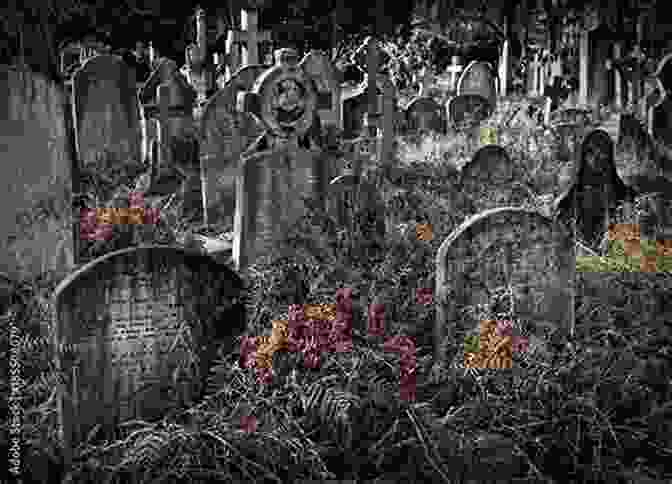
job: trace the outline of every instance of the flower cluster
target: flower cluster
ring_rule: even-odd
[[[289,305],[288,310],[288,321],[273,321],[273,329],[271,337],[242,338],[239,365],[243,368],[255,368],[258,383],[269,383],[272,379],[272,356],[275,351],[284,349],[290,351],[303,353],[304,367],[313,369],[319,366],[321,353],[325,351],[346,352],[352,350],[352,290],[347,288],[337,290],[335,306],[315,306]]]
[[[80,210],[80,236],[82,240],[103,241],[109,240],[112,236],[113,232],[113,225],[140,224],[157,224],[159,216],[157,209],[145,209],[143,193],[137,192],[131,192],[129,195],[129,208],[113,208],[109,207],[96,209],[87,209],[85,208]]]
[[[394,351],[400,353],[400,399],[410,402],[415,400],[416,390],[416,350],[415,345],[412,339],[406,336],[398,335],[387,340],[383,345],[383,349],[387,351]]]
[[[528,346],[528,338],[513,335],[513,323],[509,320],[481,320],[480,330],[477,343],[472,339],[468,341],[465,338],[465,347],[464,358],[465,366],[471,368],[492,368],[496,369],[511,368],[512,364],[512,353],[526,351]]]

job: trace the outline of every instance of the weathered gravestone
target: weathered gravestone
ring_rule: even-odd
[[[444,133],[446,129],[445,121],[444,110],[438,103],[431,98],[427,97],[419,97],[412,100],[406,107],[405,112],[407,133],[426,133],[430,132],[437,133]]]
[[[457,83],[457,96],[449,101],[448,109],[451,122],[457,125],[477,125],[491,115],[495,109],[497,96],[495,76],[489,64],[478,61],[472,61],[463,71]]]
[[[601,240],[606,233],[610,218],[614,213],[617,206],[620,202],[633,199],[635,195],[634,191],[625,185],[618,175],[614,161],[614,146],[608,134],[601,130],[595,130],[588,134],[582,143],[580,155],[571,184],[556,200],[554,212],[564,221],[575,220],[576,224],[576,236],[591,248],[598,248]]]
[[[36,276],[44,271],[53,270],[57,278],[65,276],[74,267],[74,245],[71,206],[72,180],[77,176],[71,137],[69,137],[67,104],[63,88],[38,73],[1,67],[0,72],[0,176],[3,186],[3,205],[0,211],[0,223],[3,235],[0,239],[0,270],[18,278]]]
[[[340,129],[341,123],[341,96],[340,75],[328,57],[318,51],[313,50],[306,54],[301,62],[303,68],[315,81],[318,95],[326,96],[330,96],[330,101],[328,107],[324,109],[318,109],[317,113],[319,117],[323,128]]]
[[[286,236],[291,227],[308,211],[304,199],[309,199],[323,203],[328,181],[328,170],[323,164],[321,151],[308,134],[316,121],[315,110],[327,108],[330,104],[329,99],[318,96],[311,77],[298,62],[297,52],[292,49],[280,49],[276,54],[276,65],[263,73],[255,83],[252,92],[238,93],[238,108],[254,114],[256,120],[266,128],[265,133],[241,158],[241,173],[237,180],[233,257],[237,270],[255,262],[261,256],[274,254],[282,237]]]
[[[93,166],[102,167],[141,163],[141,130],[140,117],[134,72],[119,57],[110,55],[99,55],[88,60],[73,75],[73,104],[77,152],[80,165],[87,168]]]
[[[369,106],[369,98],[367,89],[368,85],[368,74],[362,83],[354,87],[344,87],[341,99],[341,110],[342,128],[343,138],[351,140],[360,136],[362,132],[364,115],[368,112]],[[379,106],[378,111],[382,112],[384,120],[389,119],[389,123],[392,124],[396,111],[396,103],[395,90],[394,86],[387,76],[380,74],[377,77],[377,93]],[[386,130],[385,125],[381,129]]]
[[[235,209],[235,185],[240,167],[240,155],[263,133],[263,128],[256,123],[250,113],[236,112],[236,97],[239,91],[251,90],[257,77],[269,67],[254,65],[240,68],[211,99],[206,105],[201,120],[201,143],[200,148],[201,170],[205,223],[212,225],[233,225],[233,216]]]
[[[67,453],[86,440],[87,435],[97,424],[106,438],[113,438],[115,426],[130,419],[158,419],[169,411],[191,403],[202,395],[208,370],[214,359],[220,343],[232,344],[245,327],[244,312],[237,301],[242,287],[241,279],[227,267],[216,263],[209,256],[170,246],[139,246],[109,253],[83,266],[60,283],[54,291],[55,312],[54,333],[56,364],[64,379],[58,393],[59,425]]]
[[[150,160],[154,166],[155,184],[158,178],[175,170],[184,178],[180,191],[184,201],[183,209],[180,215],[186,218],[196,217],[201,219],[202,207],[202,196],[199,153],[196,128],[193,115],[193,110],[196,94],[179,73],[176,64],[165,58],[151,75],[139,93],[143,109],[144,125],[149,126],[154,125],[153,129],[155,133],[153,142],[159,143],[156,150],[158,158]],[[151,186],[150,192],[156,190],[156,186]]]
[[[460,192],[466,200],[465,208],[471,215],[490,208],[494,208],[498,206],[516,206],[533,203],[533,193],[524,181],[519,167],[514,165],[504,148],[497,145],[488,145],[478,150],[474,155],[471,161],[462,168],[460,182]]]
[[[657,68],[655,75],[662,85],[665,94],[661,102],[652,108],[651,119],[651,132],[655,140],[665,145],[668,149],[672,149],[672,54],[667,54],[660,62]],[[670,164],[672,160],[667,159],[667,163]],[[669,170],[669,166],[665,167]]]
[[[462,342],[466,334],[479,324],[478,305],[490,305],[495,295],[510,285],[513,291],[514,315],[523,322],[531,325],[532,334],[545,338],[551,333],[557,331],[574,334],[574,293],[575,245],[571,232],[565,227],[531,209],[519,207],[500,207],[482,212],[469,218],[446,238],[438,250],[436,261],[437,318],[435,325],[435,361],[446,361],[443,344],[449,336],[453,342]]]

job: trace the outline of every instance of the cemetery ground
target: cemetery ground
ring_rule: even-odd
[[[87,442],[74,451],[75,468],[67,482],[151,482],[447,482],[661,482],[672,477],[672,384],[671,273],[631,271],[577,272],[574,338],[547,342],[547,352],[533,350],[513,355],[513,369],[467,371],[463,366],[434,363],[432,350],[435,302],[415,295],[434,288],[435,255],[442,241],[466,216],[446,202],[469,154],[461,137],[422,138],[419,143],[398,137],[397,158],[392,168],[369,167],[385,205],[389,229],[386,237],[376,238],[363,212],[354,218],[353,229],[333,234],[333,220],[325,213],[314,211],[287,238],[287,251],[278,259],[259,262],[247,269],[247,336],[269,335],[274,321],[287,320],[289,304],[333,304],[338,290],[351,289],[353,336],[349,351],[320,353],[309,369],[300,353],[280,349],[272,355],[273,379],[259,382],[260,372],[241,366],[239,353],[223,353],[210,374],[207,397],[187,410],[169,414],[157,422],[129,422],[119,429],[116,441],[103,441],[92,431]],[[19,393],[23,420],[20,463],[26,482],[61,482],[54,391],[58,378],[50,345],[50,292],[55,286],[46,279],[15,287],[13,322],[21,337],[10,336],[10,324],[2,324],[1,347],[4,362],[11,351],[18,351],[23,384]],[[415,344],[415,396],[402,399],[399,377],[401,356],[383,343],[393,336],[407,336]],[[530,168],[551,153],[548,136],[535,134],[536,152],[522,147],[505,129],[498,129],[496,134],[515,162]],[[158,225],[145,227],[141,237],[189,243],[198,228],[182,223],[168,207]],[[2,373],[2,451],[11,445],[10,379]],[[385,335],[369,336],[367,307],[382,303]],[[484,313],[491,319],[516,319],[505,299],[494,296]],[[443,341],[448,361],[461,361],[464,341]]]

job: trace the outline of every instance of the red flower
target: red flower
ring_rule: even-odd
[[[341,353],[348,352],[352,350],[352,340],[343,339],[339,340],[334,343],[334,351],[337,352]]]
[[[498,320],[496,323],[496,334],[500,337],[511,336],[513,331],[512,322],[508,320]]]
[[[320,359],[320,354],[317,348],[312,347],[310,348],[304,349],[303,353],[304,357],[304,366],[307,368],[314,369],[318,367]]]
[[[381,337],[385,335],[384,314],[384,305],[379,303],[369,304],[368,313],[368,334],[371,336],[377,336]]]
[[[415,345],[412,339],[406,336],[401,335],[397,335],[388,339],[383,345],[383,349],[387,351],[396,351],[402,353],[402,354],[413,355],[415,354]]]
[[[272,382],[273,376],[273,370],[270,368],[256,368],[255,370],[256,380],[258,384],[268,384]]]
[[[129,207],[132,208],[143,208],[144,206],[144,196],[142,192],[130,192],[129,195]]]
[[[257,421],[255,417],[251,415],[247,416],[240,416],[240,427],[243,432],[250,433],[255,431],[257,427]]]
[[[529,341],[527,337],[517,336],[513,336],[512,341],[512,352],[526,352],[529,345]]]
[[[432,302],[432,298],[433,296],[431,288],[416,288],[416,303],[423,305],[430,305]]]
[[[151,225],[157,224],[160,218],[158,209],[154,208],[144,209],[143,216],[143,223]]]
[[[92,209],[80,209],[80,237],[83,239],[90,239],[97,225],[97,221],[96,210]]]
[[[90,240],[103,241],[109,240],[112,236],[113,230],[111,225],[107,224],[103,225],[97,225],[93,231],[90,235]]]
[[[255,338],[245,336],[241,338],[240,354],[239,363],[240,368],[250,368],[254,366],[255,360],[256,345]]]

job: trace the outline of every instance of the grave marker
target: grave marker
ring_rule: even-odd
[[[672,96],[669,94],[672,93],[672,54],[667,54],[659,63],[655,75],[660,82],[665,94],[661,102],[652,106],[650,119],[651,131],[654,138],[663,144],[668,148],[672,148]]]
[[[241,31],[236,30],[230,31],[231,37],[231,42],[234,44],[238,43],[242,45],[242,66],[255,65],[259,64],[259,56],[258,52],[259,46],[262,42],[271,42],[271,35],[270,31],[258,31],[258,13],[256,9],[241,9]]]
[[[0,178],[4,195],[0,218],[3,235],[0,239],[0,271],[19,279],[38,275],[47,270],[54,270],[57,279],[66,275],[74,268],[77,225],[72,223],[72,192],[78,190],[78,173],[71,136],[69,114],[64,89],[40,74],[25,70],[2,67],[0,71],[0,99],[4,100],[0,114]],[[47,207],[45,213],[35,207]]]
[[[530,188],[520,181],[524,178],[504,149],[497,145],[488,145],[479,149],[473,156],[471,161],[462,168],[460,179],[460,191],[467,200],[468,209],[472,214],[500,206],[517,206],[532,202],[533,198]]]
[[[619,202],[634,198],[634,192],[624,184],[618,175],[614,161],[614,145],[608,134],[601,130],[594,130],[586,136],[582,143],[579,160],[570,187],[555,201],[557,214],[561,219],[568,220],[574,219],[576,223],[576,236],[591,248],[598,248],[602,238],[607,231],[609,220]]]
[[[467,96],[472,95],[484,97],[492,106],[493,110],[496,105],[497,94],[495,77],[491,67],[488,63],[480,61],[472,61],[464,70],[460,76],[457,85],[457,96]]]
[[[204,217],[207,224],[233,225],[233,217],[235,209],[235,184],[239,171],[240,156],[263,132],[250,114],[236,111],[236,97],[239,92],[252,89],[255,81],[260,74],[269,68],[265,66],[257,65],[240,68],[210,100],[205,106],[201,120],[201,145],[200,150],[201,176]]]
[[[132,419],[159,419],[170,410],[191,404],[202,395],[208,370],[214,360],[219,343],[233,346],[234,340],[245,328],[244,313],[236,301],[242,289],[242,280],[225,266],[216,263],[210,257],[178,247],[164,246],[141,246],[111,252],[85,265],[62,281],[54,291],[55,314],[54,343],[56,350],[56,367],[64,377],[57,394],[59,431],[65,445],[66,465],[70,463],[72,449],[86,440],[87,434],[98,424],[104,438],[112,439],[117,424]]]
[[[464,69],[464,66],[460,65],[460,58],[457,56],[451,56],[451,64],[446,68],[446,72],[450,74],[450,90],[456,90],[457,86],[457,81],[458,77]]]
[[[304,68],[316,81],[318,95],[325,99],[324,105],[329,104],[329,107],[325,109],[318,109],[318,115],[323,127],[332,127],[337,130],[341,125],[341,90],[338,73],[328,57],[318,51],[312,50],[303,57],[301,63]],[[330,97],[330,101],[326,102],[326,97]]]
[[[88,59],[73,75],[73,108],[75,123],[76,144],[79,164],[84,167],[100,166],[101,162],[115,166],[141,162],[141,133],[140,118],[134,73],[119,57],[110,55],[101,55]]]
[[[575,250],[572,235],[565,227],[533,210],[519,207],[501,207],[488,210],[469,218],[446,238],[438,250],[436,261],[436,286],[437,317],[435,327],[435,361],[446,361],[443,344],[447,335],[454,341],[463,341],[465,334],[480,323],[480,314],[466,311],[467,307],[491,303],[494,294],[510,284],[513,290],[514,314],[532,326],[533,334],[540,335],[558,330],[574,335],[574,290]]]
[[[431,98],[427,97],[419,97],[412,100],[405,109],[406,121],[406,127],[409,133],[425,133],[429,132],[440,133],[445,133],[445,120],[443,108],[435,101]]]
[[[290,228],[307,212],[303,198],[323,202],[327,183],[326,176],[328,171],[321,163],[321,151],[307,135],[316,121],[315,110],[329,105],[320,106],[314,81],[298,62],[298,55],[294,49],[282,49],[276,52],[276,65],[263,73],[257,80],[251,92],[239,93],[237,107],[241,111],[252,113],[265,130],[263,135],[241,159],[241,172],[237,180],[233,257],[238,270],[256,261],[260,256],[269,255],[277,249],[279,240],[287,235]]]

